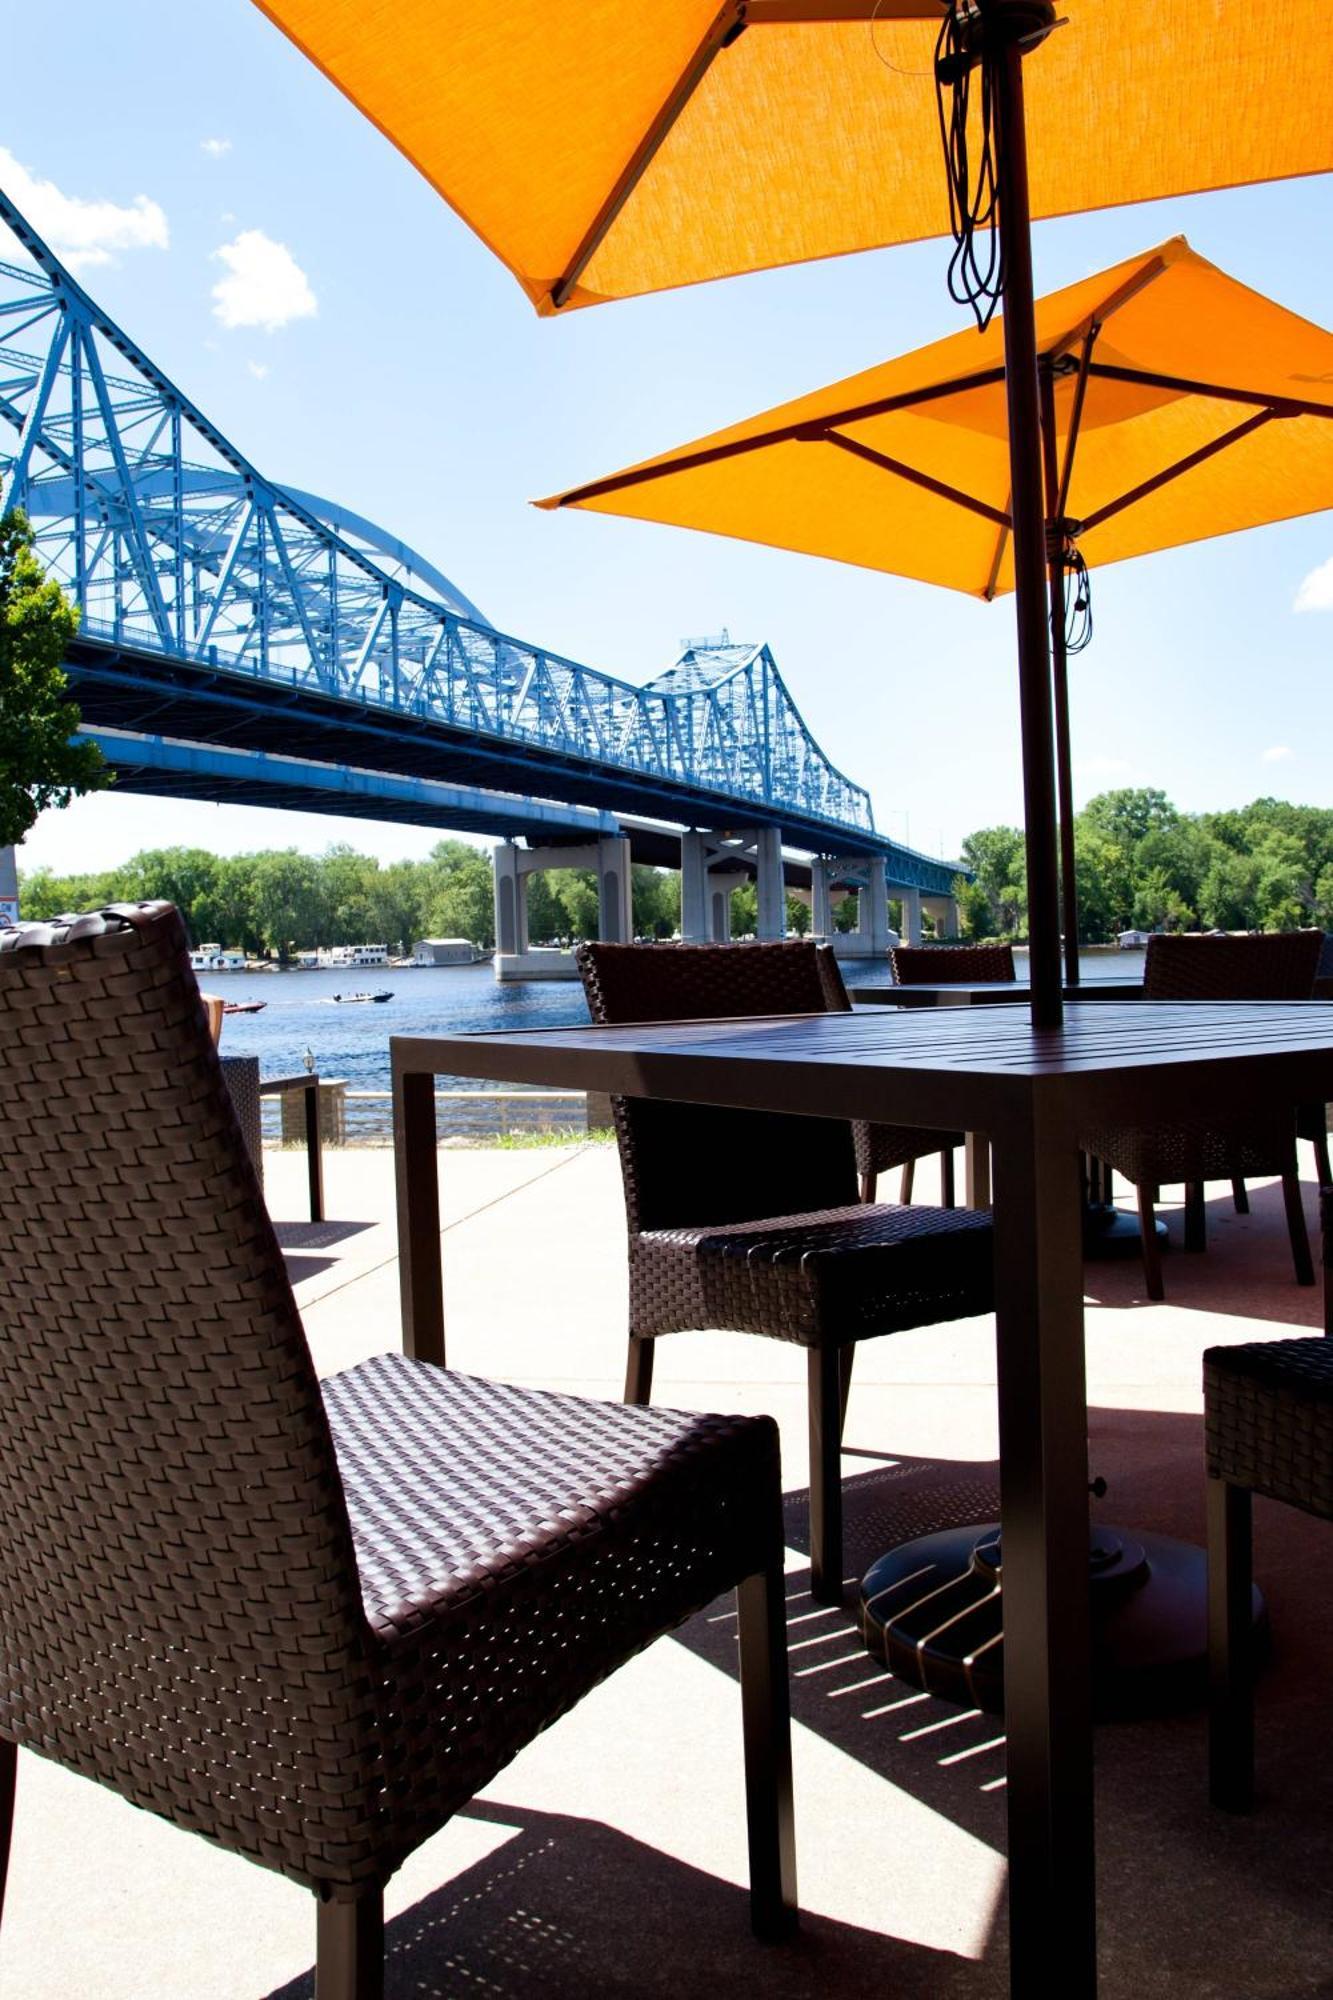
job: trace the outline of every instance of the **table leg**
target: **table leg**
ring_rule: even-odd
[[[434,1089],[434,1077],[427,1073],[400,1071],[395,1061],[393,1076],[393,1114],[397,1218],[403,1350],[410,1357],[445,1365],[445,1345]]]
[[[965,1203],[968,1209],[985,1210],[991,1207],[991,1171],[989,1138],[985,1133],[967,1132],[965,1136]]]
[[[314,1079],[303,1090],[310,1207],[311,1220],[318,1222],[324,1220],[324,1203],[321,1123],[320,1118],[320,1093],[318,1081]]]
[[[1088,1564],[1087,1419],[1083,1340],[1079,1160],[1074,1134],[1061,1120],[1025,1112],[994,1133],[996,1295],[1003,1550],[1011,1992],[1023,1999],[1054,1984],[1064,2000],[1086,2000],[1096,1992],[1096,1964]]]

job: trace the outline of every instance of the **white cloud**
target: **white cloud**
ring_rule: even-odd
[[[269,373],[269,365],[249,359],[247,366],[249,373],[257,380],[263,381]]]
[[[1281,745],[1276,745],[1265,749],[1262,753],[1261,761],[1268,763],[1276,763],[1291,758],[1294,754],[1291,746]]]
[[[214,317],[226,328],[259,327],[272,332],[293,320],[316,315],[317,299],[307,278],[287,248],[259,230],[244,230],[231,242],[220,246],[213,254],[227,266],[228,274],[212,290]]]
[[[1293,607],[1296,612],[1333,610],[1333,556],[1307,574],[1299,586]]]
[[[169,247],[168,220],[159,204],[140,193],[128,205],[68,195],[50,181],[40,179],[0,145],[0,182],[19,210],[67,266],[76,271],[110,263],[116,251]]]
[[[228,138],[218,138],[210,137],[203,139],[200,143],[200,149],[213,158],[220,158],[232,150],[232,141]]]

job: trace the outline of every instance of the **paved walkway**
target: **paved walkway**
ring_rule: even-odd
[[[711,1333],[660,1343],[655,1397],[685,1407],[771,1411],[780,1419],[790,1508],[789,1572],[803,1936],[784,1951],[762,1950],[748,1936],[733,1630],[725,1604],[635,1660],[518,1759],[472,1808],[415,1855],[389,1889],[390,2000],[412,1995],[711,1996],[749,1984],[782,2000],[833,1994],[997,2000],[1007,1992],[1003,1929],[1003,1744],[996,1720],[941,1705],[884,1675],[860,1652],[848,1616],[815,1608],[806,1592],[804,1370],[801,1354],[779,1343]],[[1277,1651],[1260,1708],[1262,1809],[1251,1821],[1224,1820],[1206,1809],[1200,1717],[1105,1728],[1098,1738],[1105,2000],[1285,2000],[1333,1994],[1333,1800],[1326,1777],[1333,1751],[1326,1687],[1333,1623],[1324,1586],[1333,1540],[1317,1523],[1259,1504],[1257,1564],[1272,1606]],[[312,1992],[313,1910],[305,1892],[127,1807],[101,1789],[25,1756],[0,1965],[0,1992],[26,2000],[299,2000]],[[450,1364],[463,1369],[602,1397],[620,1393],[625,1305],[623,1215],[614,1149],[590,1145],[561,1150],[440,1152]],[[1319,1296],[1292,1283],[1277,1186],[1255,1185],[1249,1218],[1213,1189],[1210,1255],[1167,1260],[1168,1303],[1148,1306],[1136,1262],[1089,1268],[1088,1350],[1094,1469],[1111,1482],[1110,1517],[1197,1538],[1202,1534],[1199,1357],[1206,1344],[1315,1329]],[[849,1570],[863,1569],[905,1508],[929,1508],[949,1486],[983,1512],[995,1487],[994,1349],[986,1320],[866,1343],[859,1355],[847,1429]],[[303,1163],[295,1154],[268,1154],[266,1182],[318,1367],[325,1373],[397,1344],[391,1155],[369,1150],[327,1156],[328,1225],[300,1225]]]

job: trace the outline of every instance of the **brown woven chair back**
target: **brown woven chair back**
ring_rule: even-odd
[[[1153,934],[1147,944],[1144,977],[1145,997],[1151,1000],[1274,1000],[1311,998],[1323,941],[1322,933],[1314,929],[1295,932],[1215,937],[1193,934]]]
[[[613,1100],[630,1232],[712,1223],[733,1223],[821,1210],[856,1202],[856,1178],[851,1129],[847,1122],[623,1098]],[[804,1014],[847,1010],[849,1003],[832,950],[807,940],[731,945],[627,945],[584,943],[575,954],[594,1022],[617,1023]]]
[[[954,946],[894,947],[889,954],[895,982],[901,985],[987,983],[1013,981],[1015,977],[1013,950],[1010,944]]]
[[[327,1793],[327,1761],[368,1701],[364,1629],[347,1515],[320,1396],[277,1244],[219,1067],[176,910],[151,903],[63,923],[0,932],[0,1152],[5,1162],[0,1259],[7,1283],[0,1333],[0,1733],[113,1786],[122,1795],[279,1867],[291,1867],[278,1803]],[[307,1829],[317,1854],[335,1811]]]

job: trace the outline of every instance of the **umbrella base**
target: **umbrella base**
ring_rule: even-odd
[[[989,1524],[923,1536],[888,1551],[868,1572],[861,1586],[860,1625],[867,1650],[907,1682],[941,1698],[1000,1715],[1004,1706],[1003,1600],[999,1525]],[[1090,1553],[1094,1718],[1108,1720],[1163,1713],[1202,1702],[1207,1680],[1207,1583],[1205,1550],[1170,1538],[1107,1525],[1093,1528]],[[1262,1595],[1253,1589],[1252,1612],[1257,1640],[1267,1639],[1267,1617]]]
[[[1142,1252],[1142,1234],[1138,1213],[1119,1209],[1108,1204],[1090,1204],[1085,1207],[1083,1226],[1083,1250],[1085,1259],[1092,1261],[1107,1260],[1120,1257],[1139,1257]],[[1169,1236],[1165,1222],[1155,1217],[1155,1230],[1159,1244],[1164,1249],[1169,1247]]]

